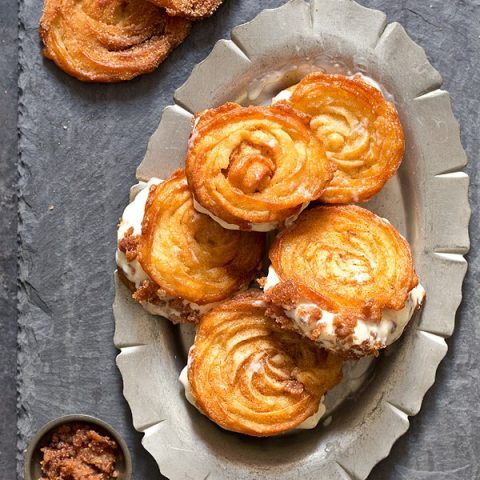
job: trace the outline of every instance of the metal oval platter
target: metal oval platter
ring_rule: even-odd
[[[421,314],[416,316],[400,341],[374,363],[374,377],[364,389],[352,398],[344,398],[333,412],[331,422],[313,430],[269,439],[253,439],[222,430],[187,403],[178,376],[186,361],[188,349],[193,339],[193,329],[175,326],[162,318],[150,316],[130,299],[129,291],[117,280],[114,313],[116,322],[115,345],[122,351],[116,360],[124,381],[124,394],[131,408],[135,428],[144,433],[143,444],[156,460],[163,475],[171,479],[292,479],[365,479],[376,463],[387,456],[393,444],[409,427],[408,417],[418,413],[425,393],[434,382],[437,366],[448,350],[444,338],[452,334],[466,266],[463,256],[468,250],[468,177],[460,171],[467,162],[460,142],[458,125],[452,114],[448,93],[440,89],[442,77],[429,63],[423,50],[410,39],[400,24],[387,24],[383,12],[365,8],[350,0],[293,0],[277,9],[264,11],[250,22],[233,29],[231,41],[220,40],[205,60],[196,66],[188,80],[174,95],[175,104],[166,108],[159,126],[150,141],[146,155],[136,173],[142,182],[153,176],[164,178],[183,164],[193,113],[234,100],[245,105],[265,103],[280,90],[293,84],[309,71],[318,70],[348,74],[360,72],[374,79],[394,101],[401,117],[406,139],[406,154],[399,172],[366,207],[389,219],[411,243],[418,273],[427,292],[427,299]]]

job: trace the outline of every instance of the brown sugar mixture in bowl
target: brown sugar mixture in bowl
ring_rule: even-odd
[[[49,444],[41,449],[43,456],[41,463],[43,475],[39,480],[110,480],[118,477],[118,471],[114,468],[118,453],[118,444],[108,436],[99,434],[90,423],[69,423],[58,427],[53,432]]]

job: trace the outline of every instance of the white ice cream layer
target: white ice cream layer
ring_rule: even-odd
[[[360,72],[358,72],[348,77],[350,78],[359,77],[366,83],[380,91],[385,99],[390,102],[394,103],[394,99],[392,95],[376,81],[372,78]]]
[[[117,236],[118,242],[123,239],[127,231],[133,227],[132,235],[140,235],[142,231],[142,223],[145,212],[145,207],[148,197],[151,185],[159,185],[163,180],[156,178],[152,178],[146,183],[140,184],[141,189],[134,199],[125,209],[118,228]],[[116,257],[116,261],[118,268],[122,270],[126,278],[138,288],[149,278],[139,262],[136,258],[129,262],[124,252],[120,251],[117,246]],[[181,317],[182,312],[168,304],[177,298],[168,295],[158,296],[162,303],[156,304],[142,301],[142,305],[150,314],[163,316],[170,319]],[[181,303],[202,314],[213,308],[214,304],[201,305],[184,299]]]
[[[380,84],[370,77],[362,73],[359,72],[347,77],[351,79],[359,78],[364,82],[380,91],[383,94],[382,88],[381,88]]]
[[[326,410],[326,408],[323,402],[324,400],[323,395],[320,401],[319,408],[316,413],[309,417],[291,431],[302,429],[302,430],[315,428],[324,414]],[[180,374],[179,379],[180,383],[183,385],[187,401],[195,407],[200,413],[204,414],[201,410],[196,403],[195,399],[191,391],[191,386],[188,377],[188,365],[183,368]]]
[[[289,100],[293,93],[290,86],[290,88],[288,89],[286,89],[279,92],[276,96],[272,98],[272,105],[284,100]]]
[[[292,309],[285,309],[285,313],[295,324],[300,331],[307,336],[311,335],[314,330],[321,332],[315,341],[327,349],[346,351],[353,348],[367,345],[373,349],[377,349],[379,344],[383,348],[391,344],[399,338],[417,308],[422,302],[425,296],[425,289],[420,284],[410,291],[405,306],[400,310],[384,309],[380,322],[358,321],[353,334],[345,338],[339,338],[336,334],[334,323],[335,313],[320,309],[317,305],[308,301],[300,302]],[[265,292],[281,281],[272,265],[270,266],[264,288]],[[311,322],[310,317],[312,310],[316,313],[321,310],[322,316],[317,322]]]
[[[194,201],[194,208],[199,212],[207,215],[220,224],[223,228],[231,230],[238,230],[241,228],[235,224],[231,224],[225,221],[218,217],[198,203],[195,199]],[[276,229],[280,226],[278,222],[269,222],[267,223],[253,223],[249,224],[251,231],[262,232],[268,232]],[[298,213],[290,217],[285,220],[285,225],[288,226],[292,224],[298,217],[303,210],[308,206],[309,202],[305,202],[307,203],[302,204],[302,207]]]
[[[147,183],[142,185],[142,189],[136,196],[134,200],[125,208],[117,232],[117,239],[119,243],[124,238],[127,231],[133,227],[132,235],[140,235],[142,231],[142,223],[145,211],[145,207],[148,197],[151,185],[157,185],[163,181],[161,179],[153,178]],[[132,261],[128,261],[125,254],[117,248],[116,255],[116,262],[118,266],[123,272],[128,280],[130,281],[138,288],[149,278],[136,258]]]
[[[306,430],[315,428],[325,413],[326,409],[324,402],[324,396],[321,396],[319,407],[316,413],[309,417],[296,427],[292,430]]]

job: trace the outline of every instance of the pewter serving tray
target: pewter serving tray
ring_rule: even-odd
[[[129,292],[117,279],[114,309],[116,328],[114,342],[121,351],[116,360],[124,381],[124,394],[131,408],[135,428],[144,433],[143,445],[155,458],[163,475],[171,479],[292,479],[365,479],[375,464],[388,455],[393,443],[409,428],[408,416],[418,413],[425,393],[434,381],[437,367],[447,350],[445,339],[453,333],[456,310],[461,300],[461,286],[467,266],[463,256],[469,248],[468,225],[470,213],[467,194],[469,177],[460,171],[467,162],[460,142],[458,125],[452,114],[448,93],[440,89],[441,76],[429,63],[423,50],[410,39],[400,24],[387,24],[383,12],[365,8],[350,0],[292,0],[280,8],[264,11],[250,22],[233,29],[231,41],[220,40],[205,60],[196,66],[187,82],[174,93],[175,104],[166,108],[159,126],[149,142],[147,153],[137,172],[138,180],[146,180],[152,176],[164,178],[183,164],[193,113],[231,100],[246,104],[263,104],[280,90],[296,82],[307,72],[318,69],[347,74],[362,72],[377,81],[394,100],[403,124],[406,140],[405,158],[397,176],[366,206],[391,221],[411,242],[418,274],[427,291],[427,299],[421,314],[416,316],[400,341],[376,362],[374,378],[361,394],[346,400],[334,411],[331,423],[313,430],[269,439],[253,439],[222,430],[186,402],[178,377],[186,362],[187,352],[193,337],[193,328],[174,326],[164,319],[151,316],[131,300]]]

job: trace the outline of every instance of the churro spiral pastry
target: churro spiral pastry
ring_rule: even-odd
[[[244,107],[231,103],[199,114],[190,140],[186,163],[186,173],[196,201],[195,208],[220,222],[225,228],[247,230],[268,231],[294,219],[307,204],[320,196],[333,175],[334,167],[326,157],[321,143],[309,128],[310,118],[286,106],[262,107]]]
[[[40,24],[40,34],[45,46],[43,53],[48,58],[52,59],[62,70],[82,81],[95,82],[115,82],[132,79],[138,75],[153,71],[176,46],[180,44],[190,31],[190,23],[187,19],[169,17],[164,10],[144,0],[45,0],[44,12]]]
[[[160,7],[165,8],[168,14],[172,16],[179,16],[188,18],[192,20],[199,20],[212,15],[224,0],[150,0],[151,2]]]
[[[266,297],[275,305],[284,308],[286,318],[290,319],[301,332],[325,348],[352,356],[372,355],[399,337],[414,311],[423,300],[424,292],[418,281],[408,243],[389,222],[362,208],[354,206],[323,206],[304,212],[294,225],[279,235],[274,242],[270,251],[271,267],[264,286]]]
[[[225,230],[209,217],[199,213],[193,207],[193,203],[183,170],[178,170],[165,182],[149,185],[149,191],[142,192],[125,212],[119,230],[119,252],[117,262],[127,278],[135,287],[134,298],[154,313],[158,313],[176,321],[197,321],[200,314],[211,308],[212,304],[225,299],[239,290],[246,288],[255,275],[263,258],[264,238],[263,234]],[[141,226],[131,221],[132,211]]]
[[[271,436],[293,429],[318,411],[322,396],[340,381],[342,362],[337,356],[329,354],[291,330],[283,329],[273,320],[265,316],[265,304],[261,301],[262,293],[250,291],[240,295],[212,310],[202,318],[189,356],[188,377],[193,397],[199,410],[220,426],[228,430],[255,436]]]
[[[388,179],[395,174],[401,162],[404,151],[404,137],[399,118],[394,105],[386,100],[379,89],[363,81],[361,76],[347,77],[340,75],[331,75],[318,72],[306,76],[298,85],[278,95],[279,101],[284,102],[311,116],[310,126],[324,144],[328,158],[334,162],[337,168],[334,178],[321,197],[321,201],[326,203],[345,204],[353,202],[364,202],[380,191]]]

